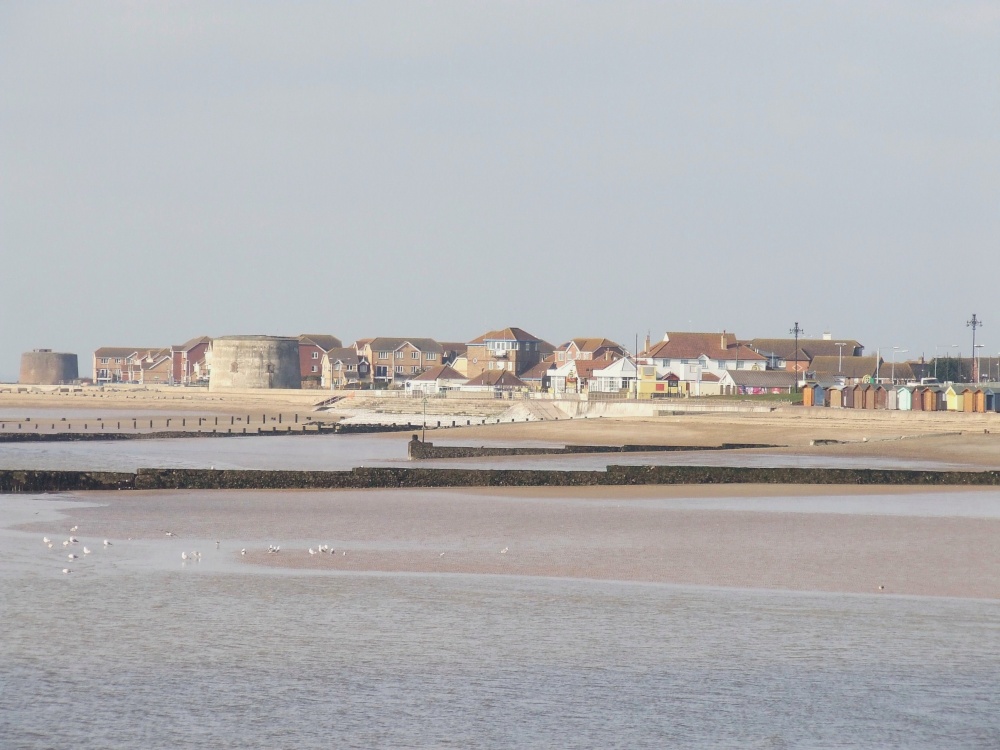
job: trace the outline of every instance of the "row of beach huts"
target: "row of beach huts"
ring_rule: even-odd
[[[839,408],[900,410],[905,411],[942,411],[976,413],[1000,413],[1000,383],[992,382],[976,384],[947,383],[894,385],[890,383],[825,384],[811,383],[803,387],[803,406]]]

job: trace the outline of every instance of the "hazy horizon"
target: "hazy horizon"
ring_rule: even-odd
[[[870,353],[900,348],[907,358],[971,350],[970,315],[986,321],[976,337],[984,357],[1000,355],[995,286],[1000,264],[1000,5],[982,2],[711,3],[453,3],[139,4],[108,2],[68,5],[10,2],[0,8],[0,238],[5,276],[0,333],[0,380],[16,380],[20,353],[37,348],[76,352],[84,376],[98,345],[169,346],[199,335],[330,333],[345,341],[379,335],[468,340],[490,329],[519,326],[556,345],[576,336],[606,336],[632,349],[636,335],[660,339],[666,330],[733,331],[741,338],[784,337],[797,320],[810,338],[858,339]]]

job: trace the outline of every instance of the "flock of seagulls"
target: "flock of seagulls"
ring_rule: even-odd
[[[338,551],[327,544],[322,544],[306,548],[310,557],[322,554],[336,555]],[[202,555],[199,551],[185,551],[180,552],[182,563],[201,561]],[[79,525],[74,525],[70,530],[70,536],[62,542],[63,547],[68,547],[79,544],[80,540],[72,534],[78,531]],[[280,545],[269,544],[266,550],[267,554],[278,554],[281,550]],[[42,542],[51,550],[54,546],[53,540],[47,536],[43,536]],[[80,559],[80,555],[70,550],[67,555],[67,559],[71,561]],[[88,546],[84,545],[81,551],[84,556],[91,555],[93,551]],[[114,545],[110,540],[104,538],[102,546],[106,549]],[[165,531],[165,537],[176,538],[176,534],[171,531]],[[509,551],[509,547],[505,546],[498,553],[506,555]],[[65,574],[71,574],[74,570],[64,567],[61,571]],[[239,551],[241,556],[246,556],[247,548],[243,548]],[[215,543],[217,551],[221,546],[221,542],[217,539]],[[348,550],[341,550],[341,556],[347,556]],[[439,552],[439,558],[445,556],[445,552]],[[884,591],[884,586],[880,585],[877,590]]]

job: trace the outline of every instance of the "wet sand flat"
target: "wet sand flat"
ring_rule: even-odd
[[[1000,493],[990,489],[929,489],[792,486],[677,487],[436,490],[79,493],[80,506],[68,510],[68,520],[88,536],[176,543],[179,551],[196,539],[202,547],[217,539],[240,563],[293,569],[540,576],[748,588],[859,593],[917,595],[1000,599]],[[41,533],[66,533],[49,522],[18,527]],[[338,553],[309,555],[307,547],[326,543]],[[281,553],[267,554],[267,545],[280,544]],[[830,512],[848,501],[847,512]],[[778,510],[766,503],[781,500]],[[177,537],[165,539],[167,529]]]

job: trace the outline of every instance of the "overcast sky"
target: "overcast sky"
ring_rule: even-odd
[[[16,379],[20,352],[41,347],[80,353],[83,374],[97,345],[168,346],[198,335],[331,333],[345,340],[380,335],[466,340],[492,328],[516,325],[557,344],[573,336],[609,336],[631,347],[635,336],[672,330],[733,331],[740,337],[783,336],[797,320],[809,335],[859,339],[869,349],[899,347],[933,356],[936,345],[959,343],[968,354],[972,312],[986,321],[977,338],[995,357],[1000,348],[1000,3],[896,2],[779,3],[327,2],[60,3],[32,1],[0,3],[0,379]]]

